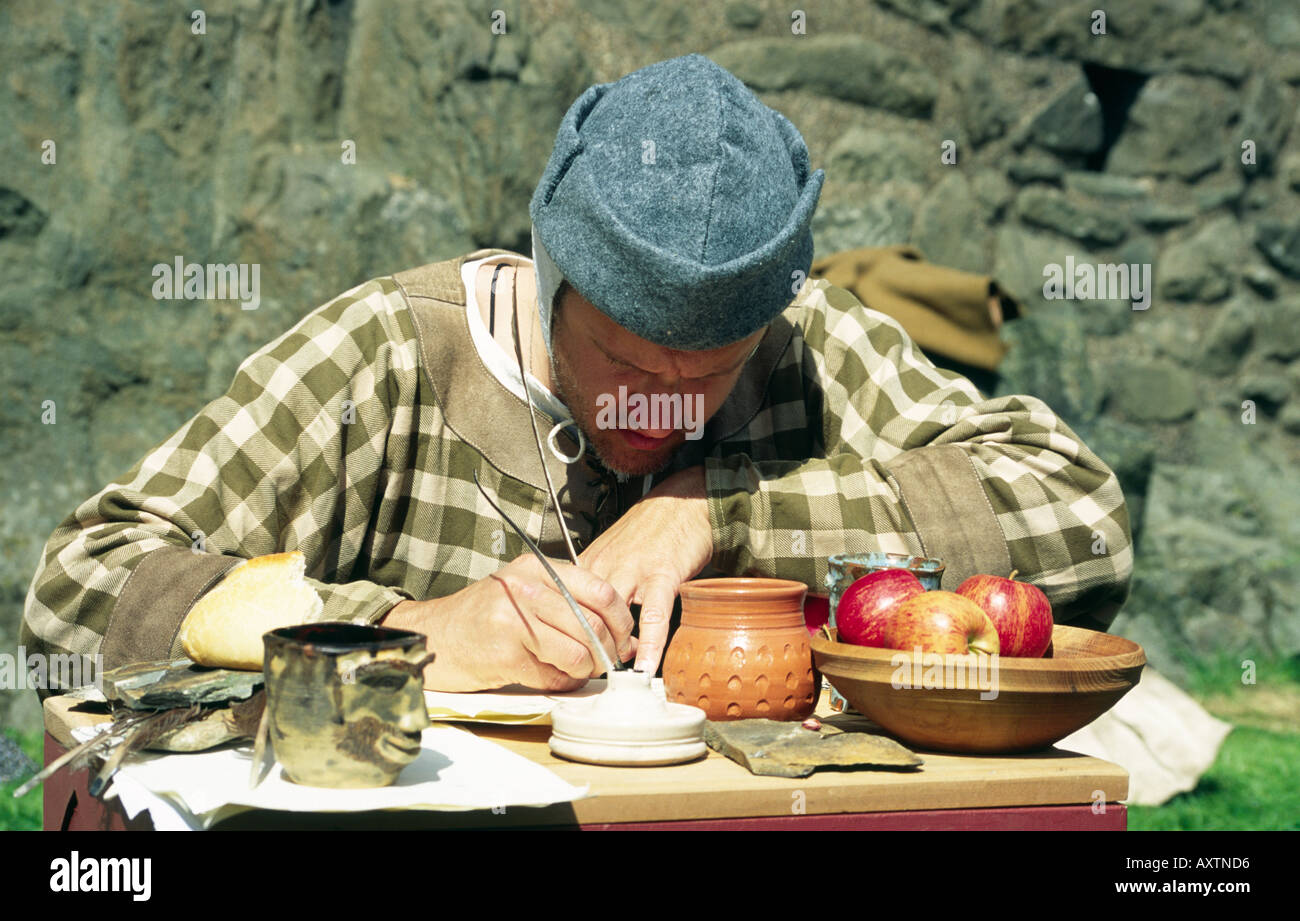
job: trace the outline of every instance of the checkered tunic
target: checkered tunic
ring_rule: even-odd
[[[22,638],[29,651],[104,655],[104,666],[180,654],[177,630],[193,603],[242,558],[300,549],[328,620],[376,622],[398,601],[447,596],[494,572],[526,548],[477,492],[473,473],[551,557],[565,556],[524,404],[485,369],[470,339],[460,264],[502,251],[483,251],[364,283],[321,306],[241,364],[230,387],[125,474],[77,507],[50,536],[27,597]],[[715,546],[713,572],[789,577],[822,592],[829,554],[881,550],[941,557],[948,563],[942,587],[950,589],[975,572],[1019,575],[1046,591],[1059,622],[1108,627],[1127,592],[1132,560],[1127,510],[1114,475],[1043,402],[1027,395],[986,399],[963,377],[934,368],[897,324],[826,281],[809,278],[790,307],[772,323],[732,393],[697,441],[686,441],[665,473],[703,463]],[[580,548],[609,526],[644,493],[644,479],[621,482],[588,457],[566,466],[547,454],[569,528]],[[572,455],[577,444],[562,434],[559,445]]]

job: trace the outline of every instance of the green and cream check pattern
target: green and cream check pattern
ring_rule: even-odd
[[[893,320],[867,310],[849,293],[819,280],[804,290],[794,338],[770,385],[771,405],[740,432],[716,446],[706,460],[719,568],[779,575],[822,588],[830,554],[875,551],[933,555],[949,561],[943,585],[950,591],[974,571],[1005,574],[1014,568],[1047,593],[1061,622],[1083,615],[1108,626],[1124,597],[1132,566],[1128,516],[1116,477],[1042,401],[1024,395],[985,400],[965,378],[934,367]],[[967,571],[953,570],[955,558],[972,559]],[[988,524],[984,530],[962,536],[976,520]]]
[[[21,639],[31,652],[104,654],[106,666],[179,654],[178,627],[194,601],[240,559],[287,550],[302,550],[327,619],[374,623],[401,599],[443,597],[489,575],[526,550],[477,492],[472,473],[553,557],[564,556],[523,404],[485,370],[469,338],[459,264],[497,251],[484,251],[362,284],[314,311],[241,364],[230,389],[63,521],[48,541],[28,595]],[[822,280],[808,280],[791,306],[771,327],[732,395],[698,441],[685,443],[672,469],[704,463],[715,542],[714,571],[794,577],[821,592],[829,554],[875,550],[922,553],[948,560],[945,589],[972,573],[1014,569],[1046,591],[1061,621],[1106,627],[1126,594],[1132,563],[1127,515],[1115,475],[1041,402],[1028,396],[985,400],[964,378],[935,369],[894,322]],[[549,458],[570,528],[580,545],[589,542],[642,495],[643,481],[621,484],[587,458],[567,467]]]

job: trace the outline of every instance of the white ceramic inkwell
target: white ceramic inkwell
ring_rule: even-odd
[[[697,707],[667,701],[661,692],[653,690],[649,673],[625,669],[608,673],[608,688],[602,693],[593,697],[561,702],[552,712],[553,731],[549,742],[552,753],[568,759],[606,765],[660,765],[692,760],[706,754],[706,745],[702,737],[706,714]]]

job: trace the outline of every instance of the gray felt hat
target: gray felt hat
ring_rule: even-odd
[[[811,173],[806,143],[788,119],[766,106],[732,74],[698,53],[645,66],[613,83],[590,86],[573,104],[562,120],[551,156],[530,203],[541,319],[549,350],[552,300],[562,278],[623,328],[664,347],[682,350],[710,349],[736,342],[766,325],[790,304],[811,267],[814,249],[810,225],[824,178],[822,169]]]

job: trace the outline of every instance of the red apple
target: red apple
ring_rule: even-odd
[[[918,578],[906,569],[884,569],[864,576],[853,582],[841,597],[836,610],[836,629],[840,641],[861,646],[886,646],[880,634],[885,621],[899,605],[911,598],[926,592]]]
[[[1030,584],[1013,580],[1018,571],[1013,571],[1008,578],[983,574],[971,576],[958,587],[957,593],[977,604],[993,621],[998,634],[1003,655],[1014,657],[1043,657],[1052,639],[1053,618],[1050,604],[1043,591]]]
[[[970,653],[998,654],[1000,646],[997,631],[988,615],[969,599],[952,592],[942,591],[929,591],[908,599],[886,620],[882,632],[883,643],[890,648],[910,651],[918,648],[923,652],[960,655]]]

